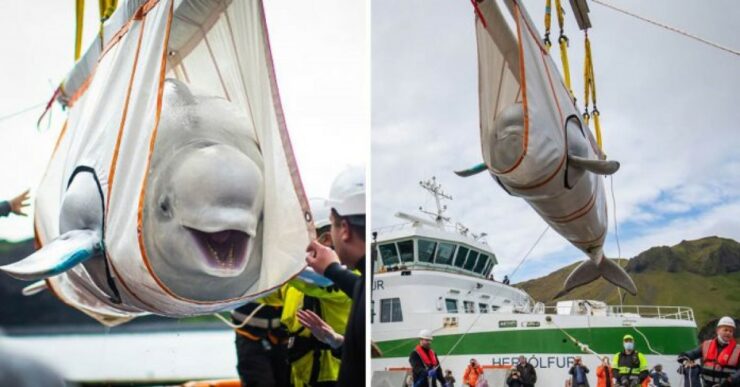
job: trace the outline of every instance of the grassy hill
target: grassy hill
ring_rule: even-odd
[[[674,246],[653,247],[628,260],[623,259],[619,260],[630,274],[638,287],[638,296],[625,295],[624,304],[641,305],[689,306],[693,308],[699,329],[724,315],[740,317],[740,243],[730,239],[715,237],[708,237],[697,240],[684,241]],[[553,298],[561,288],[568,275],[580,263],[576,263],[557,270],[546,276],[517,284],[534,298],[550,305],[562,299],[588,299],[604,301],[611,304],[619,304],[617,288],[605,280],[601,279],[577,289],[558,299]]]

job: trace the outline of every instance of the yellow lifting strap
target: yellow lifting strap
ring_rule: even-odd
[[[571,84],[569,65],[568,57],[567,55],[568,39],[564,32],[564,10],[561,5],[561,0],[555,0],[556,7],[559,26],[560,30],[560,34],[558,40],[560,48],[562,66],[563,68],[564,81],[567,88],[572,97],[574,95],[572,91]]]
[[[591,47],[589,37],[586,29],[585,36],[585,40],[584,45],[585,49],[584,70],[584,97],[585,111],[583,116],[586,124],[588,126],[590,117],[589,112],[589,104],[591,99],[593,102],[593,107],[592,114],[594,121],[594,126],[598,147],[603,150],[602,141],[602,137],[599,118],[600,113],[597,108],[596,88]]]
[[[76,21],[75,44],[74,58],[76,62],[81,56],[82,38],[84,23],[84,16],[85,0],[76,0]],[[114,12],[117,6],[117,0],[99,0],[99,8],[100,20],[99,33],[101,37],[101,46],[103,43],[103,24]]]
[[[551,29],[551,0],[546,0],[545,11],[545,28],[544,43],[549,53],[549,51],[551,46],[551,42],[549,37]]]
[[[99,8],[100,20],[99,33],[101,40],[101,49],[105,40],[103,35],[104,33],[104,22],[109,19],[114,12],[117,6],[117,0],[99,0]]]
[[[75,39],[74,60],[77,61],[80,57],[81,53],[82,39],[83,26],[84,16],[84,0],[76,0],[76,22]]]

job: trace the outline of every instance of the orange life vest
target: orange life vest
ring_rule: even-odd
[[[422,345],[417,345],[415,350],[420,357],[425,366],[429,368],[435,367],[439,364],[436,356],[433,350],[430,349],[428,350],[429,354],[420,346]]]

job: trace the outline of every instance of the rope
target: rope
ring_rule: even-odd
[[[14,117],[43,106],[46,104],[44,103],[40,103],[35,105],[27,107],[21,110],[8,114],[4,116],[0,116],[0,122]]]
[[[662,356],[662,354],[652,348],[648,339],[646,335],[645,335],[639,330],[634,326],[632,326],[633,329],[642,336],[644,340],[645,340],[649,350],[655,354]]]
[[[217,317],[220,320],[233,329],[239,329],[244,327],[252,318],[257,312],[263,308],[267,304],[260,304],[243,320],[241,324],[235,324],[225,318],[218,313],[214,313],[213,316]]]
[[[463,339],[475,325],[480,318],[484,314],[479,312],[476,317],[470,325],[466,330],[458,339],[455,343],[447,352],[444,356],[443,359],[444,361],[450,355]],[[441,366],[441,362],[440,360],[440,364]]]
[[[549,230],[550,226],[548,225],[543,231],[529,250],[523,257],[520,261],[518,265],[513,271],[513,272],[509,274],[509,280],[511,280],[517,271],[522,265],[538,244],[541,240],[547,231]]]
[[[555,326],[559,330],[569,339],[575,344],[579,346],[580,350],[583,352],[589,353],[597,357],[598,360],[601,361],[601,355],[596,352],[590,348],[587,344],[584,344],[566,331],[557,324],[556,324],[552,318],[548,321]]]
[[[621,248],[619,237],[617,217],[616,206],[616,202],[614,190],[613,175],[610,175],[610,188],[612,201],[613,217],[615,237],[618,251],[618,259],[617,264],[621,266],[620,260],[622,259]],[[620,287],[616,287],[618,293],[620,306],[620,310],[623,310],[623,301],[621,289]]]
[[[679,29],[653,20],[643,17],[599,0],[593,0],[593,2],[629,16],[681,35],[695,40],[718,49],[735,55],[740,56],[740,51],[735,50],[721,45]]]

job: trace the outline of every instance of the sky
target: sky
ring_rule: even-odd
[[[622,164],[613,178],[614,207],[610,180],[606,180],[610,227],[604,250],[609,257],[632,257],[649,248],[714,235],[740,240],[740,108],[740,58],[614,11],[589,1],[592,26],[590,33],[605,153]],[[417,181],[435,176],[454,200],[448,203],[448,214],[477,233],[484,232],[500,264],[493,270],[497,279],[511,273],[547,226],[522,199],[508,196],[486,173],[463,179],[451,172],[481,163],[478,114],[477,63],[473,8],[468,0],[374,0],[371,12],[372,78],[372,221],[374,228],[403,222],[392,216],[399,211],[418,214],[417,207],[433,208],[433,198],[419,187]],[[666,0],[607,0],[606,2],[740,51],[740,34],[735,33],[740,10],[732,0],[706,2]],[[583,260],[585,256],[550,229],[512,279],[513,283],[542,276],[564,265]],[[574,94],[583,101],[583,34],[577,27],[567,2],[562,2],[566,9],[565,33],[570,37],[569,57]],[[522,0],[540,32],[544,31],[544,1]],[[619,240],[618,245],[613,225],[615,208]],[[560,66],[559,50],[553,49],[554,61]],[[553,15],[553,35],[557,36],[557,22]]]
[[[315,2],[275,0],[265,0],[265,9],[278,82],[287,124],[307,195],[325,197],[335,176],[349,165],[365,165],[369,157],[369,106],[370,86],[369,35],[367,25],[369,11],[366,3],[357,1],[325,0]],[[75,6],[73,1],[46,0],[42,1],[4,1],[0,15],[0,52],[4,53],[0,66],[0,145],[0,199],[10,198],[30,187],[33,199],[66,114],[56,105],[49,120],[45,120],[38,131],[35,123],[53,92],[73,66]],[[27,217],[12,216],[0,219],[0,239],[21,240],[32,236],[33,205]],[[97,2],[87,2],[83,48],[93,41],[98,27]],[[2,118],[30,107],[29,111],[10,118]],[[319,141],[322,149],[332,149],[332,152],[316,152]]]

